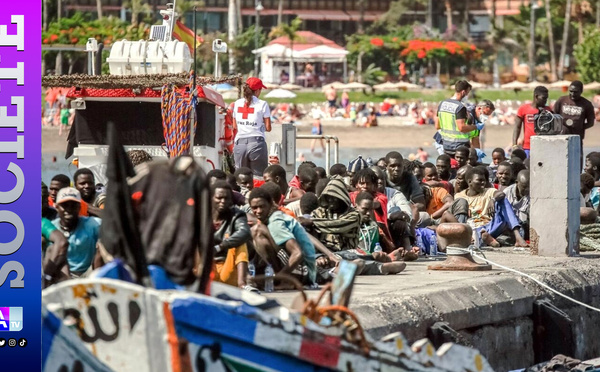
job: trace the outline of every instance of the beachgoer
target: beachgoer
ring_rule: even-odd
[[[347,90],[344,90],[341,97],[341,104],[344,109],[347,110],[349,105],[350,105],[350,100],[349,95]]]
[[[419,147],[417,151],[417,158],[421,161],[419,162],[423,163],[427,162],[429,156],[427,152],[421,147]]]
[[[444,152],[449,155],[453,156],[457,148],[463,146],[470,146],[471,132],[483,128],[482,124],[473,125],[467,124],[467,110],[461,100],[467,97],[472,87],[466,80],[461,80],[455,83],[455,93],[452,97],[441,102],[438,107],[435,124],[436,130],[440,130],[440,133]]]
[[[320,114],[313,114],[313,121],[311,134],[314,135],[323,135],[323,133]],[[316,138],[312,140],[311,145],[311,152],[314,152],[315,146],[317,141],[319,141],[321,145],[323,153],[325,150],[325,146],[324,139],[322,138],[316,139]]]
[[[238,168],[244,166],[252,169],[256,176],[262,176],[264,170],[268,165],[268,150],[265,138],[265,132],[271,132],[271,112],[268,104],[264,101],[259,99],[262,89],[267,89],[261,80],[255,77],[250,77],[243,86],[243,98],[236,100],[234,106],[233,111],[237,133],[235,140],[234,153],[235,167]]]
[[[99,236],[101,220],[95,217],[87,217],[79,216],[82,198],[80,193],[76,188],[68,187],[60,190],[57,196],[56,202],[56,206],[59,218],[55,219],[52,223],[65,237],[68,241],[69,245],[67,253],[67,260],[70,276],[74,278],[83,276],[91,271],[93,262],[96,255],[96,248]]]
[[[551,111],[550,107],[546,106],[549,94],[547,88],[543,86],[538,86],[534,89],[533,96],[533,100],[531,104],[524,104],[518,108],[512,140],[513,149],[517,149],[517,145],[521,132],[522,127],[524,132],[523,143],[522,147],[528,158],[530,151],[530,137],[535,134],[535,130],[534,117],[541,112],[541,109]]]

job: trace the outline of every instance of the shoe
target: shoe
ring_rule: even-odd
[[[240,289],[258,294],[260,294],[260,291],[256,288],[250,285],[246,285]]]

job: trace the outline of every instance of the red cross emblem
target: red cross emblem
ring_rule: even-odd
[[[248,114],[253,114],[254,112],[254,108],[247,107],[243,106],[245,107],[239,107],[237,111],[238,113],[242,113],[243,114],[242,117],[244,119],[248,119]]]

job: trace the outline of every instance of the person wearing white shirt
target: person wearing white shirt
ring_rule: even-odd
[[[271,126],[270,109],[267,102],[259,99],[262,89],[267,88],[260,79],[251,76],[242,87],[244,97],[235,101],[233,108],[233,115],[235,119],[235,125],[237,129],[233,154],[236,168],[245,167],[251,168],[255,176],[262,177],[264,171],[268,165],[268,149],[265,137],[265,132],[271,132]]]

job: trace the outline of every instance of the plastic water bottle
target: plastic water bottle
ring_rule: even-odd
[[[271,265],[268,265],[265,270],[265,277],[266,275],[264,290],[265,292],[270,293],[274,291],[274,281],[273,277],[274,275],[274,271]]]
[[[253,263],[251,261],[248,265],[248,270],[250,277],[254,278],[255,276],[255,267]]]
[[[376,243],[373,251],[374,253],[377,252],[382,252],[382,248],[380,244],[381,243]]]

